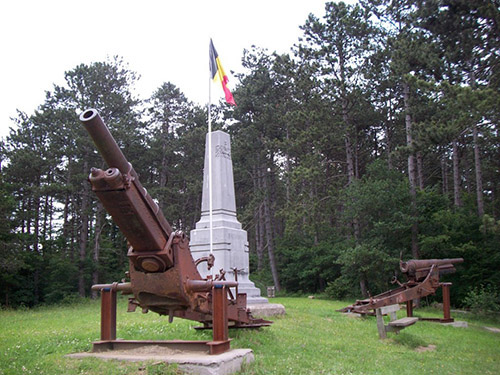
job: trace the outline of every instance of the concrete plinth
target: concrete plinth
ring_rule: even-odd
[[[160,361],[171,364],[177,364],[179,369],[184,373],[195,375],[229,375],[240,371],[243,364],[253,362],[254,358],[253,353],[251,349],[234,349],[218,355],[210,355],[207,353],[196,351],[181,351],[159,346],[148,346],[141,348],[136,348],[133,350],[114,350],[92,353],[87,352],[83,353],[77,353],[66,355],[71,358],[85,358],[89,357],[98,358],[105,360],[115,360],[136,362],[151,361]]]
[[[350,312],[346,312],[348,313],[343,313],[342,315],[352,318],[361,318],[364,316],[361,314]]]
[[[468,328],[468,323],[465,321],[453,321],[455,322],[443,323],[441,324],[443,325],[455,327],[462,328]]]
[[[282,304],[270,303],[266,303],[262,304],[250,304],[247,306],[250,311],[254,317],[267,317],[285,315],[285,308]]]

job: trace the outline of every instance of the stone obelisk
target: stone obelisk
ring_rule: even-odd
[[[228,134],[222,131],[215,131],[207,134],[206,142],[201,217],[196,225],[195,229],[190,232],[190,248],[194,260],[210,255],[210,233],[208,160],[212,157],[212,235],[213,241],[212,248],[215,259],[215,264],[213,268],[213,274],[218,274],[222,268],[226,273],[226,280],[235,280],[234,274],[237,270],[238,289],[240,293],[247,293],[247,304],[264,304],[269,301],[260,295],[260,291],[249,278],[249,251],[246,231],[242,229],[241,223],[237,219],[233,172],[231,154],[230,138]],[[210,275],[212,270],[208,270],[206,261],[198,264],[198,269],[202,277]],[[208,139],[211,135],[211,155],[209,155]]]

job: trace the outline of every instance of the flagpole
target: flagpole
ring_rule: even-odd
[[[213,255],[213,220],[212,205],[213,201],[212,184],[212,138],[211,134],[212,130],[211,123],[211,84],[212,78],[210,72],[209,77],[209,90],[208,113],[208,174],[209,196],[209,243],[210,255]],[[210,271],[213,278],[213,266]]]

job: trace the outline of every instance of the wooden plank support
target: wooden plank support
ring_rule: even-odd
[[[397,334],[401,330],[409,326],[414,324],[419,319],[415,317],[407,317],[399,319],[396,319],[396,313],[400,308],[398,304],[377,308],[376,311],[377,326],[378,330],[380,339],[387,339],[387,332],[394,332]],[[383,319],[384,314],[389,314],[390,320],[386,326]]]

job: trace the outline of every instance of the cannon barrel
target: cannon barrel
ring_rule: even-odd
[[[97,109],[87,109],[78,117],[91,137],[96,147],[106,163],[111,168],[118,168],[123,175],[129,173],[136,179],[137,175],[130,164],[125,157],[98,113]]]
[[[425,278],[428,274],[433,266],[437,267],[440,276],[451,273],[455,272],[454,264],[463,262],[463,258],[454,258],[450,259],[436,259],[414,260],[410,260],[406,262],[400,261],[400,267],[401,271],[407,275],[408,279],[413,280],[421,280]]]
[[[169,237],[172,231],[170,225],[163,215],[157,204],[155,203],[142,185],[135,170],[125,157],[96,109],[87,109],[78,117],[91,137],[96,147],[106,163],[111,168],[116,168],[120,171],[122,175],[129,174],[134,178],[134,182],[137,186],[151,208],[158,218],[159,223],[166,232]]]
[[[122,152],[98,113],[96,109],[88,109],[80,115],[80,120],[93,140],[98,150],[109,168],[106,172],[92,167],[89,180],[96,194],[106,209],[127,239],[131,246],[128,256],[137,268],[145,272],[163,272],[173,265],[173,255],[171,249],[167,246],[172,233],[171,227],[159,207],[150,196],[140,182],[137,174]]]
[[[400,262],[400,268],[403,273],[414,272],[417,270],[426,269],[430,269],[431,266],[434,265],[438,266],[440,268],[446,268],[453,267],[453,264],[458,263],[462,263],[464,258],[454,258],[450,259],[436,259],[414,260],[410,260],[406,262]]]

